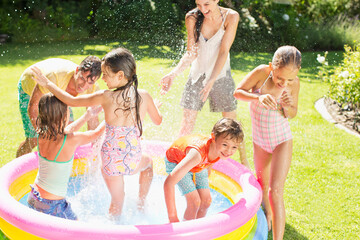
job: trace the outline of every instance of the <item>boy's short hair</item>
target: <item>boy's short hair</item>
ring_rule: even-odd
[[[221,118],[214,126],[212,132],[214,135],[215,139],[216,139],[220,136],[226,137],[230,135],[230,139],[234,139],[235,138],[239,143],[243,141],[244,136],[244,132],[243,132],[241,123],[233,119],[229,118]]]

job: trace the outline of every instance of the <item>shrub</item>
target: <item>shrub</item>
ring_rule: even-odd
[[[97,11],[95,18],[95,22],[98,34],[101,38],[108,38],[112,39],[116,38],[122,40],[129,41],[145,42],[148,44],[169,44],[169,45],[178,43],[179,39],[183,39],[181,14],[175,4],[172,4],[170,0],[158,0],[154,1],[146,0],[129,1],[125,0],[119,1],[105,1],[102,3]]]
[[[334,70],[334,74],[331,75],[329,81],[330,83],[329,96],[333,99],[340,103],[341,105],[346,104],[350,105],[351,108],[360,108],[360,43],[356,43],[353,48],[347,45],[345,47],[344,59],[341,65]]]

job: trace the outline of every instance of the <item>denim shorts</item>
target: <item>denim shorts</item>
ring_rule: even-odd
[[[208,173],[208,169],[205,169],[197,173],[195,173],[195,180],[194,177],[194,173],[190,172],[187,173],[177,184],[183,196],[189,193],[198,189],[209,189]],[[166,171],[168,174],[172,172],[172,170],[176,167],[177,163],[170,162],[165,156],[165,161]]]
[[[235,82],[231,76],[231,72],[227,71],[226,77],[222,78],[216,80],[208,96],[210,107],[210,112],[231,112],[235,110],[237,106],[237,101],[233,95],[235,88]],[[180,104],[183,108],[191,110],[200,111],[205,103],[200,98],[200,91],[204,88],[205,84],[205,73],[193,84],[190,76],[185,86]]]
[[[60,200],[51,200],[45,199],[41,197],[38,191],[36,191],[31,185],[31,192],[29,193],[27,201],[30,208],[38,211],[43,213],[58,217],[73,220],[77,220],[77,218],[76,214],[72,211],[71,206],[71,205],[65,198]]]
[[[30,120],[28,113],[28,107],[30,99],[30,95],[24,92],[24,91],[21,85],[21,81],[19,81],[18,86],[18,94],[19,108],[23,124],[23,128],[25,132],[25,137],[28,138],[33,138],[37,137],[36,131],[35,130]],[[70,122],[74,121],[72,109],[70,107]]]

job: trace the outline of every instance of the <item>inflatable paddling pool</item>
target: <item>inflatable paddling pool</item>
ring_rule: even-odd
[[[79,221],[73,221],[44,214],[31,209],[17,202],[30,191],[29,184],[33,183],[37,173],[38,163],[36,153],[31,153],[13,160],[0,169],[0,230],[11,239],[145,239],[194,239],[198,240],[203,239],[267,239],[267,227],[265,217],[260,207],[262,195],[260,186],[253,174],[240,164],[232,159],[221,160],[214,165],[209,179],[211,188],[221,193],[233,203],[231,207],[219,213],[199,219],[170,224],[140,225],[97,225]],[[169,143],[156,141],[144,141],[143,151],[153,157],[155,174],[164,174],[163,157]],[[81,175],[87,171],[87,163],[92,160],[86,159],[90,151],[90,145],[85,145],[78,148],[76,152],[73,170],[73,175]]]

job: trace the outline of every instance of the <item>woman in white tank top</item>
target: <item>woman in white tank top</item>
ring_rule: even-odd
[[[184,90],[180,105],[184,108],[182,121],[179,136],[189,135],[193,130],[198,112],[201,110],[206,100],[209,98],[210,107],[210,111],[215,112],[222,112],[223,117],[236,119],[236,101],[233,95],[235,88],[235,83],[231,76],[229,51],[235,38],[237,28],[239,20],[239,14],[235,11],[231,9],[220,7],[218,4],[219,0],[195,0],[197,7],[186,14],[185,22],[187,31],[187,50],[176,67],[168,74],[161,79],[161,94],[167,93],[172,85],[174,78],[191,65],[190,75]],[[244,143],[241,143],[239,150],[242,163],[249,167],[246,157]]]

